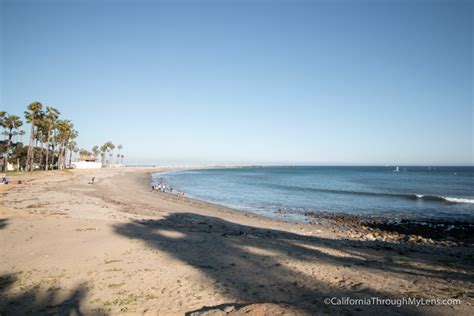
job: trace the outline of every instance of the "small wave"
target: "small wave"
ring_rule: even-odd
[[[272,187],[277,187],[281,189],[292,190],[298,191],[298,190],[318,192],[337,194],[346,195],[352,195],[375,196],[391,198],[399,198],[413,200],[418,200],[438,202],[461,203],[474,204],[474,199],[459,198],[451,197],[447,197],[434,195],[414,194],[401,194],[395,193],[375,192],[344,190],[330,189],[320,188],[306,187],[292,186],[276,185],[276,184]]]
[[[451,202],[457,203],[461,203],[474,204],[474,199],[457,198],[449,197],[444,197],[445,200]]]
[[[461,198],[449,197],[439,196],[427,195],[423,195],[417,194],[415,195],[416,199],[419,199],[431,201],[441,201],[446,202],[457,203],[474,204],[474,199]]]
[[[419,200],[434,201],[438,201],[443,202],[447,201],[444,197],[433,195],[428,195],[416,194],[414,195],[406,195],[406,197]]]

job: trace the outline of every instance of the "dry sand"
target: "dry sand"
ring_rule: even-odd
[[[11,177],[13,185],[1,187],[0,218],[0,314],[121,314],[180,315],[186,314],[241,315],[367,314],[372,313],[401,314],[473,314],[473,249],[469,246],[450,247],[435,245],[413,245],[385,242],[357,240],[325,223],[300,224],[274,220],[182,197],[151,191],[149,174],[158,170],[123,168],[92,171],[42,172]],[[323,303],[326,297],[346,298],[401,298],[460,299],[462,304],[453,306],[336,306]],[[96,179],[96,184],[87,184],[93,175]]]

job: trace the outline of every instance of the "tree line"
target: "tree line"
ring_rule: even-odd
[[[84,149],[79,149],[79,154],[81,158],[87,158],[92,157],[98,160],[99,154],[102,162],[105,166],[113,164],[114,153],[115,145],[110,141],[108,141],[99,147],[98,145],[93,146],[91,151]],[[123,148],[122,144],[117,146],[118,152],[116,156],[116,164],[123,164],[124,155],[120,152]]]
[[[3,154],[3,161],[2,168],[3,172],[7,171],[7,167],[8,163],[16,164],[17,170],[30,171],[37,169],[49,170],[56,169],[62,170],[71,165],[73,152],[77,155],[78,151],[81,158],[94,157],[97,159],[100,154],[103,166],[113,165],[113,153],[116,146],[109,140],[101,146],[94,146],[91,152],[77,147],[76,140],[78,136],[78,132],[71,121],[60,117],[61,114],[59,110],[53,107],[49,106],[44,107],[42,103],[36,101],[29,104],[24,114],[24,119],[30,126],[30,133],[27,147],[23,143],[23,136],[26,134],[24,130],[19,130],[23,125],[23,121],[19,116],[2,111],[0,111],[0,125],[4,130],[5,140],[0,142],[0,150]],[[116,163],[122,164],[124,156],[121,152],[123,145],[117,145],[118,152]],[[67,159],[69,154],[69,165]]]

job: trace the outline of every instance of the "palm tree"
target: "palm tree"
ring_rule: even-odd
[[[58,120],[57,128],[58,132],[57,137],[57,141],[59,146],[58,149],[58,169],[64,169],[66,160],[66,152],[68,144],[79,135],[75,129],[74,131],[73,124],[68,120]]]
[[[23,136],[26,134],[24,130],[20,130],[18,133],[18,134],[20,137],[20,142],[23,143]]]
[[[3,126],[3,122],[5,115],[6,117],[6,112],[4,111],[0,111],[0,126]]]
[[[19,131],[13,131],[13,137],[12,141],[13,143],[17,143],[18,141],[18,139]]]
[[[87,149],[81,148],[79,152],[80,157],[83,158],[88,157],[89,155],[89,151],[85,150]]]
[[[40,143],[39,150],[39,156],[38,161],[39,165],[41,165],[43,161],[44,148],[44,144],[46,141],[46,131],[47,127],[46,118],[45,114],[41,111],[36,120],[36,126],[35,139],[36,143],[35,145],[35,149],[38,148],[38,142]]]
[[[106,164],[106,154],[108,150],[108,146],[107,143],[104,143],[100,148],[101,154],[102,166],[105,166]]]
[[[57,168],[58,170],[62,169],[62,161],[63,147],[65,142],[68,137],[69,131],[69,124],[70,122],[66,120],[58,120],[56,130],[57,130],[56,139],[58,153]]]
[[[51,147],[51,160],[49,164],[50,164],[51,169],[53,169],[53,166],[55,158],[55,151],[57,146],[56,146],[58,142],[58,132],[57,123],[56,125],[52,132]]]
[[[110,164],[113,164],[113,150],[115,149],[115,145],[111,142],[109,140],[108,145],[109,150],[110,148],[110,156],[109,154],[110,160]]]
[[[96,145],[92,147],[92,153],[93,157],[97,159],[97,158],[99,155],[100,151],[98,146]]]
[[[33,149],[35,134],[35,127],[37,119],[42,109],[42,103],[35,101],[28,105],[27,110],[29,111],[25,111],[25,117],[27,122],[31,124],[31,130],[30,134],[29,145],[27,153],[26,168],[27,171],[32,171],[33,167],[33,157],[34,151],[33,153],[34,147]]]
[[[14,129],[18,129],[23,124],[19,117],[15,115],[10,115],[5,118],[2,118],[1,122],[2,127],[3,127],[8,130],[8,139],[5,152],[4,154],[3,165],[3,172],[7,171],[8,158],[13,135],[14,133]]]
[[[77,148],[77,143],[74,141],[70,141],[67,147],[68,147],[69,153],[69,166],[71,166],[72,160],[72,154],[75,148]]]
[[[46,107],[46,114],[45,118],[46,128],[46,142],[47,146],[46,155],[46,159],[45,170],[48,170],[49,160],[49,152],[50,144],[52,136],[52,131],[55,127],[57,123],[58,118],[60,114],[58,110],[53,107]]]
[[[76,145],[73,149],[75,156],[75,161],[77,161],[77,154],[79,151],[79,149]]]
[[[125,155],[121,154],[121,164],[123,164],[123,160],[124,156]]]
[[[35,139],[35,144],[33,148],[32,159],[33,164],[35,163],[35,159],[37,160],[39,165],[41,165],[44,148],[45,136],[46,132],[45,131],[46,122],[45,124],[45,113],[42,111],[40,111],[37,116],[36,120]],[[35,156],[38,151],[39,153],[39,158],[35,158]],[[38,146],[38,143],[40,143],[40,146]]]
[[[120,143],[117,147],[119,151],[118,154],[117,159],[118,157],[117,162],[117,163],[121,163],[118,161],[120,161],[119,159],[120,157],[121,151],[123,147]]]
[[[73,142],[75,143],[74,138],[75,140],[78,136],[78,131],[73,128],[73,124],[71,122],[70,124],[68,138],[67,138],[65,143],[64,145],[63,154],[64,158],[63,163],[63,169],[65,168],[66,156],[66,149],[71,150],[71,153],[74,146],[70,147],[69,145],[72,141]],[[90,152],[88,152],[88,156],[90,156]]]
[[[4,119],[7,113],[4,111],[0,111],[0,126],[4,127],[3,126]]]

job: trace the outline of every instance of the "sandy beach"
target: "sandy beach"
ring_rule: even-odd
[[[41,172],[11,176],[11,185],[1,187],[0,218],[0,314],[81,314],[210,315],[273,315],[278,313],[291,315],[384,313],[388,314],[473,315],[473,305],[474,255],[472,245],[466,244],[407,243],[362,239],[321,219],[307,224],[279,221],[194,200],[150,190],[150,174],[162,170],[139,168],[110,168],[90,171]],[[459,299],[461,304],[452,304],[445,300],[437,306],[390,305],[354,306],[324,303],[325,298],[434,299],[444,300]],[[88,184],[93,176],[96,183]]]

